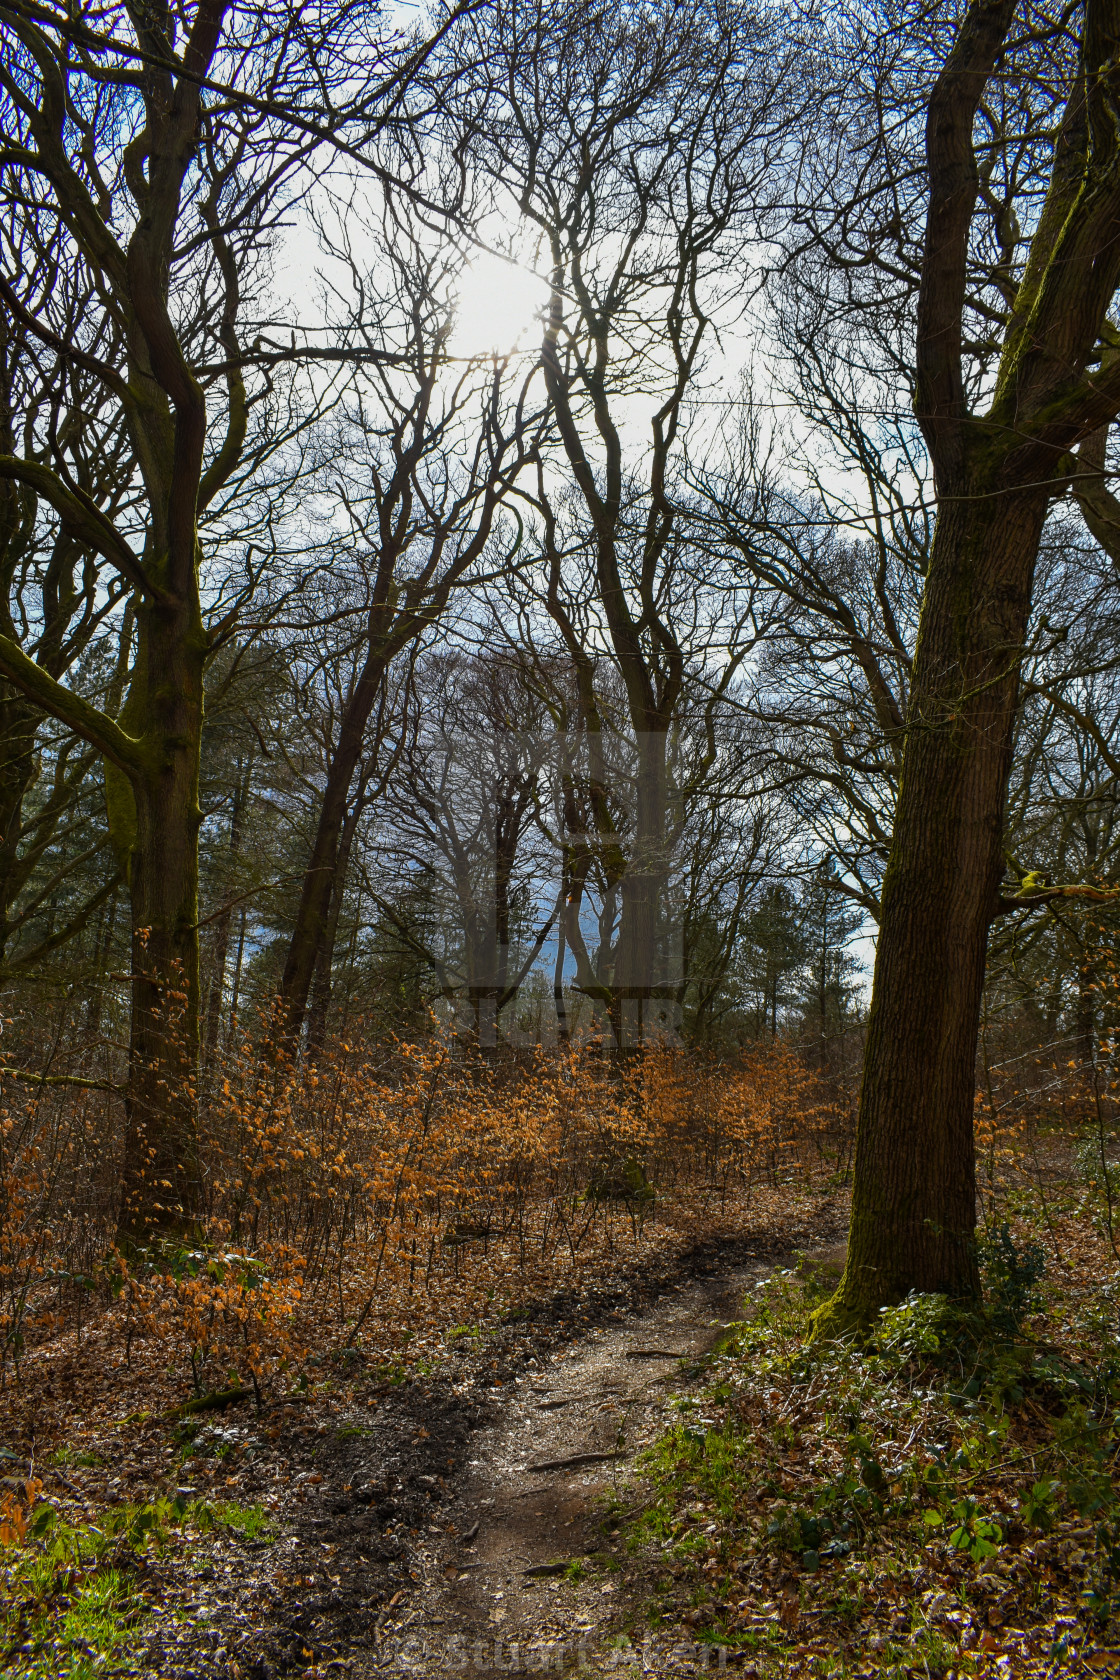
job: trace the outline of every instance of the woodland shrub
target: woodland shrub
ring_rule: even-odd
[[[758,1189],[815,1183],[835,1168],[837,1117],[824,1086],[791,1045],[775,1039],[722,1062],[658,1046],[622,1066],[589,1048],[486,1059],[439,1035],[413,1044],[340,1042],[306,1065],[246,1037],[206,1078],[199,1142],[204,1200],[195,1240],[120,1253],[113,1247],[124,1106],[111,1090],[1,1076],[3,1131],[0,1189],[0,1335],[6,1374],[37,1343],[111,1305],[128,1359],[137,1340],[160,1340],[197,1392],[235,1382],[252,1387],[259,1404],[267,1383],[306,1358],[311,1323],[320,1339],[325,1320],[343,1349],[368,1336],[396,1303],[423,1295],[456,1301],[463,1322],[511,1276],[530,1287],[591,1252],[631,1246],[686,1198],[748,1201]]]
[[[109,1078],[73,1085],[67,1070],[43,1080],[0,1068],[0,1368],[7,1379],[30,1349],[66,1329],[78,1333],[107,1307],[128,1360],[137,1341],[158,1341],[196,1393],[241,1384],[261,1403],[271,1381],[296,1379],[313,1344],[343,1357],[362,1346],[392,1365],[419,1301],[446,1325],[476,1323],[497,1299],[549,1290],[563,1268],[579,1268],[593,1256],[629,1252],[686,1210],[741,1212],[756,1197],[839,1182],[850,1154],[849,1109],[792,1042],[765,1039],[722,1059],[658,1046],[621,1065],[592,1047],[479,1056],[448,1035],[415,1041],[336,1041],[312,1063],[294,1063],[265,1040],[248,1037],[206,1071],[199,1140],[204,1202],[192,1241],[122,1256],[114,1246],[124,1107]],[[1046,1226],[1073,1150],[1080,1145],[1086,1210],[1104,1233],[1110,1224],[1109,1179],[1092,1164],[1113,1148],[1113,1093],[1104,1071],[1048,1066],[1036,1055],[991,1068],[976,1103],[981,1160],[982,1253],[990,1302],[1012,1326],[1028,1307],[1041,1260],[1003,1241],[1000,1221],[1026,1196]],[[38,1066],[66,1070],[76,1064],[56,1026]],[[28,1026],[22,1022],[21,1061],[30,1062]]]

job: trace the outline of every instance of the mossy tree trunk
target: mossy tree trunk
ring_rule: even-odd
[[[289,216],[357,114],[365,142],[376,134],[375,110],[389,114],[447,26],[424,44],[383,39],[377,8],[309,9],[202,0],[177,8],[162,0],[131,2],[102,17],[20,11],[0,34],[0,65],[8,91],[3,120],[13,246],[22,256],[4,298],[24,355],[78,368],[92,389],[75,425],[83,471],[70,472],[50,441],[56,419],[0,440],[0,478],[47,505],[68,539],[115,577],[113,602],[128,600],[121,633],[132,654],[124,707],[95,708],[45,666],[32,643],[0,628],[0,675],[91,745],[104,758],[111,837],[130,888],[133,949],[129,1117],[120,1226],[122,1240],[190,1228],[198,1204],[195,1122],[199,1030],[197,856],[204,669],[207,653],[230,637],[244,597],[237,592],[206,631],[202,611],[200,520],[209,506],[221,506],[217,526],[235,547],[238,507],[260,503],[257,469],[278,447],[272,399],[277,362],[351,361],[350,348],[312,347],[293,331],[290,352],[258,336],[250,349],[240,342],[243,283],[248,275],[256,308],[281,202]],[[88,491],[85,462],[105,453],[88,416],[122,442],[116,500]],[[55,305],[60,255],[86,283],[74,331]],[[312,389],[297,430],[323,411]],[[246,368],[256,369],[255,396],[246,392]],[[386,81],[386,54],[400,66]]]
[[[25,231],[30,252],[41,236],[44,264],[52,250],[51,205],[109,317],[120,326],[121,363],[82,362],[117,409],[128,436],[143,525],[143,549],[87,494],[32,453],[0,455],[0,476],[46,501],[71,541],[100,558],[129,592],[136,625],[127,696],[118,718],[88,702],[8,635],[0,635],[0,671],[35,704],[60,720],[104,755],[110,836],[129,885],[132,929],[131,1022],[126,1131],[118,1235],[126,1245],[192,1229],[199,1206],[196,1124],[198,1033],[198,799],[204,668],[208,647],[200,603],[198,510],[223,487],[241,459],[248,415],[234,326],[239,300],[236,268],[224,232],[202,207],[223,289],[198,305],[219,319],[218,338],[232,361],[226,376],[227,420],[208,465],[206,397],[187,357],[172,291],[180,221],[203,135],[201,81],[206,77],[220,38],[228,0],[200,0],[180,45],[185,75],[158,68],[121,72],[136,123],[115,188],[123,202],[111,216],[71,157],[71,49],[47,28],[21,20],[14,26],[39,79],[35,99],[27,105],[21,158],[43,204]],[[165,63],[176,22],[159,7],[133,19],[140,48]],[[115,131],[87,136],[90,147],[121,143]],[[127,229],[127,243],[117,243],[116,227]]]
[[[1003,819],[1017,701],[1017,663],[1029,613],[1032,572],[1046,505],[1045,496],[1021,496],[958,503],[944,510],[935,536],[921,624],[891,855],[885,882],[861,1095],[848,1266],[833,1310],[849,1321],[864,1319],[913,1290],[968,1297],[977,1289],[975,1246],[974,1069],[989,929],[1004,872]]]
[[[199,767],[203,717],[203,679],[207,647],[196,591],[188,588],[181,600],[139,614],[136,668],[125,716],[142,747],[141,761],[119,793],[131,825],[128,871],[131,911],[131,1001],[130,1068],[119,1231],[133,1244],[156,1231],[189,1231],[199,1212],[199,1179],[196,1122],[200,1022],[198,908]]]
[[[986,415],[974,412],[965,379],[966,319],[980,181],[973,140],[977,113],[992,73],[1014,74],[1006,45],[1017,11],[1015,0],[972,0],[929,102],[926,135],[929,194],[917,319],[915,409],[933,462],[938,513],[920,621],[894,831],[886,874],[859,1114],[848,1260],[839,1290],[817,1315],[818,1334],[863,1324],[914,1289],[967,1297],[977,1294],[973,1115],[979,1018],[989,926],[1001,909],[1004,810],[1036,555],[1049,502],[1070,485],[1075,448],[1120,412],[1120,370],[1108,317],[1120,278],[1120,0],[1088,0],[1082,19],[1081,55],[1053,146],[1049,187],[1006,319],[994,396]]]

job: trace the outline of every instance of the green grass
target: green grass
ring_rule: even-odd
[[[483,1336],[482,1326],[460,1325],[447,1330],[445,1339],[449,1343],[453,1343],[467,1339],[472,1339],[480,1342]]]
[[[43,1505],[35,1512],[26,1541],[0,1552],[0,1634],[10,1673],[31,1679],[88,1680],[112,1671],[111,1665],[132,1642],[136,1625],[147,1615],[147,1601],[141,1584],[142,1558],[131,1542],[145,1548],[157,1525],[158,1515],[141,1507],[122,1507],[100,1526],[73,1525],[58,1519],[52,1506]]]
[[[70,1607],[63,1614],[56,1644],[66,1651],[79,1654],[84,1647],[108,1659],[116,1655],[132,1641],[134,1624],[147,1614],[148,1606],[143,1594],[137,1591],[135,1577],[110,1566],[99,1572],[79,1590]],[[74,1672],[80,1672],[90,1659],[80,1653]]]
[[[75,1467],[98,1467],[107,1463],[103,1455],[91,1450],[62,1447],[49,1455],[49,1462],[62,1468]]]
[[[149,1503],[118,1506],[105,1514],[98,1524],[75,1525],[59,1517],[52,1506],[44,1503],[34,1511],[25,1542],[0,1549],[0,1646],[6,1673],[23,1680],[93,1680],[117,1672],[136,1644],[151,1606],[145,1581],[146,1555],[189,1531],[206,1532],[222,1527],[252,1542],[271,1539],[270,1523],[262,1505],[243,1506],[233,1502],[161,1498]]]
[[[219,1501],[209,1506],[214,1522],[238,1533],[248,1540],[270,1540],[274,1537],[268,1517],[262,1505],[240,1506],[233,1502]]]

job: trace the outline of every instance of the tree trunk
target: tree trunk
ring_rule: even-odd
[[[119,887],[114,886],[106,908],[103,912],[99,922],[95,941],[92,979],[86,1014],[86,1031],[91,1035],[99,1034],[104,1003],[104,973],[114,934],[118,907]]]
[[[244,954],[247,926],[247,908],[243,903],[239,917],[239,929],[235,960],[227,1033],[228,1040],[232,1043],[237,1027]]]
[[[1092,965],[1084,946],[1077,954],[1078,965],[1076,997],[1073,1014],[1073,1050],[1086,1072],[1094,1067],[1097,1057],[1095,1008],[1096,989]]]
[[[223,913],[216,924],[213,960],[213,970],[209,992],[205,1038],[205,1058],[208,1066],[213,1063],[219,1046],[224,1001],[225,977],[228,961],[232,913],[232,907]],[[241,852],[244,810],[250,788],[254,761],[250,754],[245,770],[238,758],[238,777],[233,796],[228,846],[229,863],[235,867]]]
[[[212,959],[212,970],[208,992],[203,1050],[205,1066],[209,1069],[214,1065],[220,1040],[224,998],[226,969],[228,964],[232,911],[228,911],[219,918],[215,928]]]
[[[194,603],[141,611],[137,666],[121,720],[136,730],[144,748],[145,770],[128,780],[129,801],[119,781],[114,791],[115,820],[134,824],[129,866],[132,937],[130,1071],[119,1237],[130,1246],[156,1235],[187,1234],[200,1207],[196,1120],[199,1035],[198,885],[199,776],[205,640]]]
[[[350,856],[354,838],[364,805],[363,799],[359,796],[353,802],[342,829],[332,890],[329,914],[317,956],[308,1019],[308,1050],[313,1053],[321,1049],[325,1039],[332,992],[332,980],[335,948],[339,923],[345,895]]]
[[[817,1331],[825,1334],[870,1321],[878,1310],[914,1290],[967,1298],[978,1291],[973,1126],[976,1048],[988,935],[1004,871],[1003,820],[1017,698],[1018,662],[1028,620],[1033,568],[1048,500],[1036,493],[993,494],[974,482],[975,496],[942,501],[921,618],[894,834],[885,881],[857,1132],[851,1229],[846,1269],[837,1294],[817,1315]]]
[[[564,974],[567,950],[566,931],[566,911],[570,896],[570,886],[565,858],[561,911],[557,919],[557,935],[556,952],[553,971],[553,995],[557,1024],[558,1043],[566,1047],[570,1041],[570,1027],[564,989]]]
[[[640,1047],[653,1021],[654,999],[660,997],[668,977],[662,946],[661,910],[667,871],[665,855],[666,792],[665,735],[660,731],[644,731],[638,738],[634,841],[621,885],[621,911],[615,979],[621,1029],[617,1049],[624,1052]]]
[[[281,991],[286,1033],[293,1043],[302,1031],[317,959],[326,932],[351,784],[363,750],[365,733],[386,665],[386,656],[379,650],[368,658],[341,719],[337,744],[330,762],[312,850],[303,879],[299,904],[281,982]]]
[[[1077,965],[1077,990],[1073,1016],[1075,1053],[1087,1071],[1095,1065],[1097,1058],[1096,1007],[1097,975],[1091,952],[1092,936],[1086,937],[1086,930],[1077,928],[1072,937],[1074,959]],[[1084,878],[1091,881],[1097,873],[1098,865],[1097,835],[1093,824],[1086,824]]]
[[[36,735],[44,714],[6,683],[0,686],[0,966],[6,953],[12,908],[23,877],[18,862],[24,797],[34,776]]]

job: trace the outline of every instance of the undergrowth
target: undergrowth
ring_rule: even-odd
[[[50,1501],[40,1500],[41,1484],[32,1480],[0,1501],[0,1665],[5,1673],[31,1680],[90,1680],[120,1671],[122,1662],[129,1673],[157,1587],[151,1562],[169,1543],[224,1527],[250,1540],[268,1539],[269,1527],[263,1508],[222,1501],[163,1497],[141,1504],[123,1504],[106,1511],[95,1524],[67,1521]]]
[[[613,1265],[665,1238],[671,1222],[746,1207],[786,1186],[808,1187],[828,1177],[848,1151],[846,1108],[792,1046],[781,1041],[748,1047],[727,1063],[657,1047],[623,1073],[591,1048],[507,1064],[471,1058],[450,1038],[409,1044],[337,1046],[298,1066],[267,1042],[232,1052],[209,1088],[198,1136],[207,1196],[190,1243],[161,1240],[120,1253],[113,1240],[118,1186],[103,1177],[104,1161],[118,1158],[123,1107],[104,1114],[103,1094],[9,1078],[8,1058],[0,1054],[0,1385],[21,1381],[42,1350],[106,1330],[127,1371],[155,1357],[187,1381],[196,1400],[230,1385],[251,1388],[258,1409],[308,1375],[315,1361],[365,1350],[393,1368],[422,1315],[468,1338],[496,1295],[541,1296],[585,1266]]]
[[[739,1649],[761,1674],[818,1651],[822,1674],[989,1673],[1058,1673],[1076,1660],[1120,1673],[1120,1500],[1116,1476],[1120,1356],[1114,1300],[1107,1283],[1090,1299],[1075,1299],[1045,1278],[1044,1251],[1035,1238],[998,1221],[981,1243],[986,1309],[969,1312],[939,1296],[916,1296],[883,1313],[868,1342],[806,1346],[810,1313],[835,1284],[833,1275],[804,1263],[766,1278],[714,1357],[701,1396],[676,1401],[679,1417],[646,1456],[647,1497],[628,1527],[630,1545],[653,1560],[647,1619],[656,1628],[682,1623],[693,1639]]]

